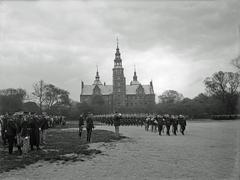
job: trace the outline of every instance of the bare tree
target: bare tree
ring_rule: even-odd
[[[41,81],[34,83],[33,87],[34,91],[32,94],[36,97],[40,108],[40,112],[42,113],[42,108],[43,104],[46,99],[45,100],[46,85],[43,80],[39,80]]]
[[[55,85],[49,84],[48,84],[44,87],[46,88],[45,97],[47,106],[49,110],[55,105],[68,105],[70,104],[69,93],[68,91],[64,90],[54,86]]]

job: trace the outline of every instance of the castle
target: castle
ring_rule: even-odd
[[[90,105],[98,104],[101,106],[105,106],[107,112],[113,112],[117,111],[120,112],[124,108],[129,108],[146,107],[155,104],[155,97],[152,80],[149,85],[143,85],[138,81],[136,71],[134,68],[134,74],[133,79],[130,83],[130,85],[126,85],[126,79],[124,75],[124,69],[122,65],[122,61],[120,51],[117,42],[117,45],[114,62],[113,73],[113,85],[108,85],[101,83],[99,74],[98,69],[96,73],[95,79],[92,85],[85,85],[83,81],[81,87],[80,102],[82,103],[84,102]]]

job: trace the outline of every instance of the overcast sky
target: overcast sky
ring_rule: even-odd
[[[135,63],[139,82],[147,84],[153,79],[154,90],[157,95],[161,94],[164,90],[173,89],[178,91],[186,97],[192,98],[205,91],[203,82],[205,78],[220,70],[225,71],[235,71],[231,64],[231,59],[237,56],[239,40],[238,35],[238,27],[240,23],[240,1],[200,0],[143,1],[145,0],[135,1],[120,0],[112,1],[108,0],[60,1],[47,0],[37,1],[9,1],[0,1],[0,89],[7,88],[24,88],[31,94],[33,83],[41,79],[48,83],[52,83],[61,88],[68,90],[72,99],[79,101],[81,79],[87,84],[92,84],[94,80],[97,66],[98,64],[101,81],[112,85],[112,72],[114,56],[116,45],[116,37],[118,36],[127,85],[131,81]]]

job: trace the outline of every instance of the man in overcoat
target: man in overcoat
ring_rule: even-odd
[[[93,118],[93,114],[89,113],[88,113],[86,120],[86,124],[87,136],[87,142],[90,142],[92,133],[93,128],[94,130]]]

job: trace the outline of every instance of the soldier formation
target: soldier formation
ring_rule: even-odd
[[[45,144],[46,142],[46,131],[49,127],[53,127],[56,125],[62,124],[65,125],[65,118],[62,116],[55,116],[41,115],[33,114],[25,112],[19,112],[11,115],[7,114],[0,116],[1,134],[2,139],[4,146],[8,146],[8,150],[9,154],[12,154],[14,145],[18,148],[18,150],[19,154],[26,153],[30,150],[34,150],[34,145],[38,151],[40,148],[40,144]]]
[[[186,117],[182,115],[172,115],[164,114],[166,115],[148,114],[124,114],[122,115],[120,114],[120,125],[123,126],[144,126],[146,131],[157,132],[161,135],[162,135],[162,133],[166,132],[166,135],[170,136],[171,132],[175,135],[180,131],[183,136],[185,131],[186,125]],[[94,120],[104,123],[110,126],[115,126],[116,118],[116,113],[114,114],[96,115],[94,116]]]
[[[166,135],[170,136],[171,128],[174,135],[177,135],[177,131],[178,133],[180,131],[183,136],[186,126],[186,118],[182,115],[171,115],[165,114],[167,115],[148,115],[145,122],[145,130],[148,131],[157,132],[157,130],[160,136],[166,131]],[[179,131],[178,130],[179,128]]]

